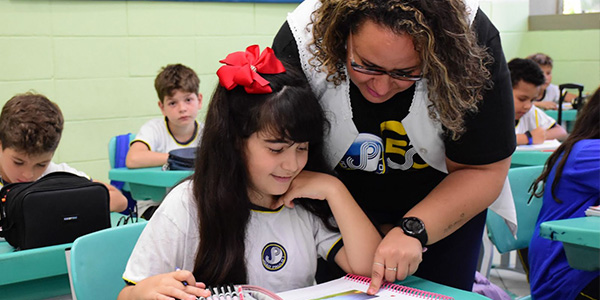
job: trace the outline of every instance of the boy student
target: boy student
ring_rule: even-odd
[[[75,169],[64,163],[56,164],[51,161],[60,140],[64,123],[64,119],[59,107],[41,94],[28,93],[16,95],[6,102],[0,115],[0,187],[10,183],[21,182],[30,182],[52,172],[62,171],[72,173],[83,177],[90,178],[86,174]],[[117,212],[123,211],[127,206],[127,199],[119,190],[109,184],[103,183],[109,189],[110,205],[110,210]]]
[[[567,132],[552,118],[536,107],[532,106],[532,102],[537,96],[545,80],[544,74],[540,68],[533,60],[527,59],[515,58],[508,63],[511,76],[515,111],[515,131],[517,138],[517,144],[522,145],[541,144],[546,140],[557,139],[562,140],[567,137]]]
[[[132,142],[126,158],[126,167],[131,168],[137,168],[163,166],[166,162],[169,156],[168,152],[175,149],[190,147],[196,147],[201,137],[203,124],[195,120],[202,101],[202,95],[199,91],[199,78],[193,70],[181,64],[172,64],[162,68],[155,80],[155,87],[159,100],[158,105],[164,117],[152,119],[143,125]],[[160,203],[152,200],[137,200],[138,214],[146,219],[150,218]]]
[[[539,65],[543,72],[545,77],[545,83],[541,87],[538,95],[532,104],[542,109],[557,109],[560,95],[560,91],[558,86],[551,83],[552,77],[553,61],[551,57],[543,53],[536,53],[527,57],[527,59],[531,59]],[[578,96],[570,93],[566,93],[564,100],[566,102],[570,102]]]

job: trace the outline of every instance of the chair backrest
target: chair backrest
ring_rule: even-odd
[[[542,199],[535,197],[528,204],[531,194],[528,190],[533,182],[541,173],[544,166],[537,166],[513,168],[509,170],[508,176],[513,197],[517,216],[518,230],[515,238],[502,218],[498,215],[490,210],[488,210],[486,223],[489,237],[497,249],[499,253],[505,253],[514,250],[527,248],[533,234],[538,215],[542,205]]]
[[[147,222],[143,222],[114,227],[92,233],[78,238],[74,242],[71,248],[71,253],[70,264],[73,287],[77,300],[96,299],[116,299],[119,293],[125,285],[122,275],[130,255],[137,241]]]
[[[129,143],[134,139],[136,135],[135,134],[127,133],[129,134],[120,135],[112,137],[109,141],[108,148],[108,154],[110,166],[111,168],[115,168],[115,166],[117,158],[118,151],[117,151],[119,147],[123,147],[121,151],[123,156],[125,156],[126,155],[129,148]],[[130,137],[126,145],[122,145],[120,139],[119,141],[119,137],[124,136],[127,135]]]

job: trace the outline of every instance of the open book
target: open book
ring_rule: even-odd
[[[278,296],[285,300],[360,300],[373,299],[380,300],[389,299],[400,300],[421,299],[451,300],[454,298],[391,283],[387,283],[383,284],[379,292],[375,295],[367,295],[366,292],[370,284],[371,279],[366,277],[349,274],[344,277],[324,283],[304,288],[278,293]]]
[[[557,149],[561,144],[557,139],[553,139],[551,140],[547,140],[543,142],[545,143],[533,145],[521,145],[517,146],[516,150],[519,151],[552,151]]]

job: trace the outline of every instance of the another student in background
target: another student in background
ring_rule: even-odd
[[[587,271],[577,270],[570,267],[567,261],[562,243],[540,237],[539,232],[540,224],[547,221],[584,217],[586,208],[600,204],[600,128],[600,89],[597,89],[580,112],[574,126],[572,133],[549,158],[542,174],[533,184],[533,190],[538,191],[537,196],[543,198],[543,204],[538,218],[529,249],[529,276],[532,297],[537,300],[564,299],[599,299],[600,271]],[[536,189],[541,185],[544,189]]]
[[[180,64],[174,64],[165,66],[155,79],[155,87],[159,100],[158,105],[164,117],[150,120],[143,125],[132,142],[126,158],[126,167],[131,168],[156,167],[164,165],[167,161],[169,151],[176,149],[188,147],[196,147],[201,137],[203,125],[195,119],[202,102],[202,95],[199,91],[199,79],[195,72],[190,68]],[[138,214],[146,219],[150,218],[160,203],[153,200],[137,200]]]
[[[545,81],[533,103],[537,107],[544,109],[557,109],[560,95],[560,91],[558,86],[551,83],[552,77],[553,61],[551,57],[543,53],[537,53],[529,56],[526,58],[532,60],[538,64],[544,73]],[[569,102],[576,98],[576,95],[570,93],[566,93],[564,101]]]
[[[515,113],[515,131],[518,145],[523,145],[540,144],[547,140],[556,139],[563,140],[567,135],[566,130],[562,127],[552,118],[546,114],[540,109],[532,105],[532,101],[535,99],[539,92],[540,88],[545,82],[544,74],[540,68],[534,61],[527,59],[516,58],[507,63],[510,71],[513,93]]]
[[[60,141],[64,123],[64,119],[59,107],[41,94],[28,93],[16,95],[6,102],[0,115],[0,186],[10,183],[34,181],[47,174],[59,171],[69,172],[83,177],[90,178],[86,174],[71,167],[64,163],[56,164],[51,161]],[[111,185],[101,182],[109,189],[110,203],[110,210],[116,212],[123,211],[127,206],[127,200],[121,192]]]
[[[325,168],[322,149],[326,120],[322,109],[301,72],[281,63],[269,47],[261,53],[256,45],[227,56],[218,72],[220,82],[209,105],[203,139],[200,145],[193,178],[175,187],[167,196],[140,236],[122,277],[130,284],[119,294],[119,299],[160,299],[165,298],[193,299],[206,293],[195,284],[200,281],[210,285],[249,283],[278,292],[314,284],[318,257],[335,260],[344,271],[369,276],[372,268],[374,252],[382,238],[345,187],[336,177],[318,171]],[[339,230],[332,222],[332,212]]]

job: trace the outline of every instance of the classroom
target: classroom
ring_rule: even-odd
[[[229,1],[177,0],[170,1],[20,0],[0,0],[0,106],[16,94],[31,91],[43,94],[60,106],[65,119],[65,126],[60,143],[53,158],[53,162],[64,163],[86,172],[90,177],[108,183],[110,167],[107,147],[110,139],[118,135],[137,132],[148,119],[160,117],[154,87],[154,79],[162,67],[169,64],[180,63],[190,67],[198,74],[203,101],[197,120],[204,121],[212,94],[219,82],[216,72],[227,54],[244,49],[249,45],[258,44],[261,50],[272,45],[273,39],[286,18],[302,1],[286,0]],[[479,0],[479,5],[499,31],[506,61],[539,52],[550,54],[554,61],[553,84],[574,83],[584,85],[584,95],[591,95],[598,88],[600,81],[600,12],[593,13],[595,27],[579,28],[557,24],[552,28],[531,29],[530,4],[536,0]],[[58,295],[55,299],[71,299],[69,295]],[[514,291],[510,293],[514,300],[525,295],[517,295]],[[0,284],[0,299],[4,299],[2,293]]]

